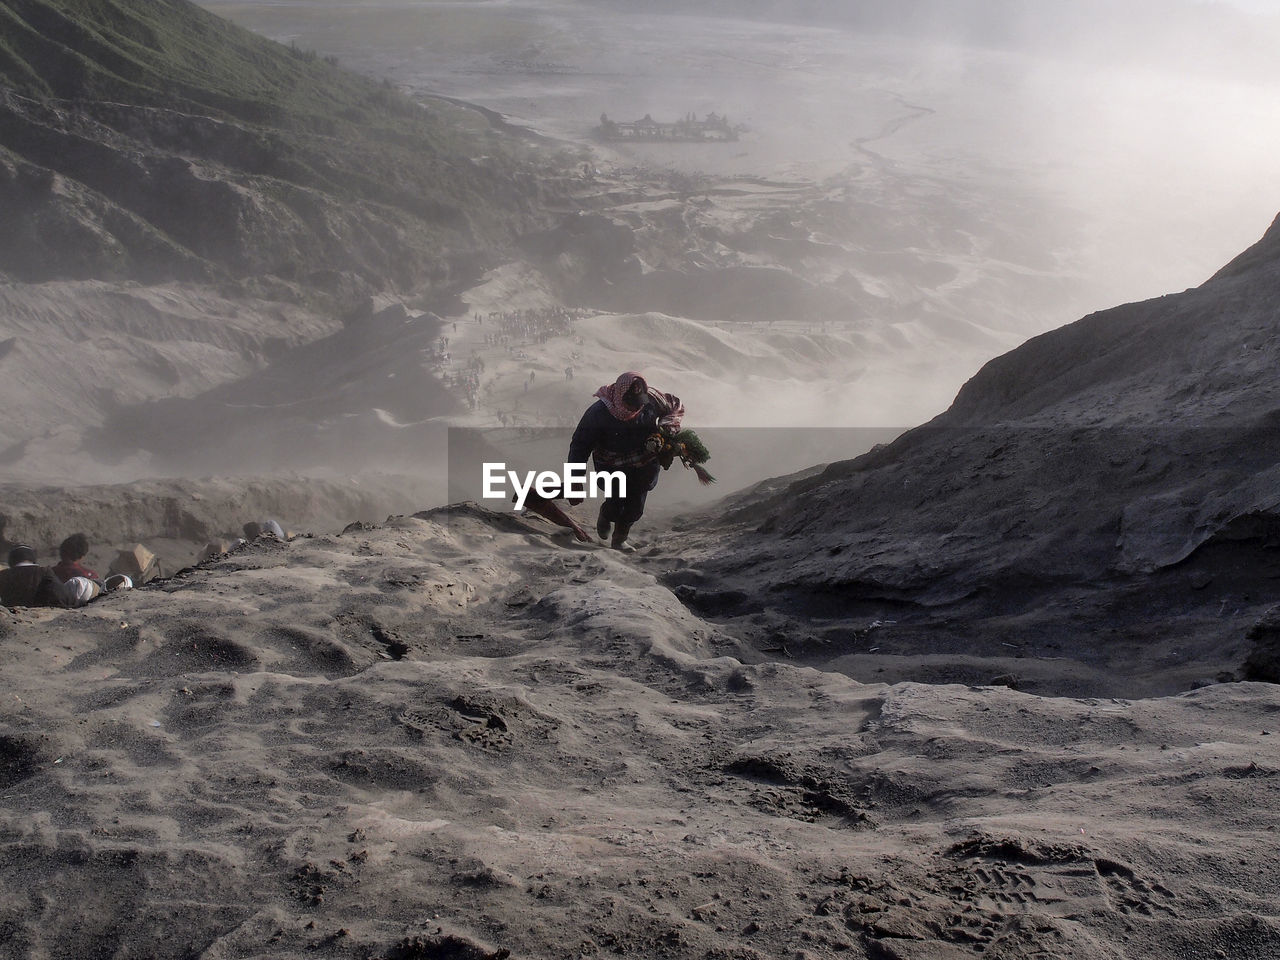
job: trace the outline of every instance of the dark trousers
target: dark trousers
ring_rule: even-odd
[[[611,523],[631,524],[640,519],[643,514],[648,492],[655,488],[661,471],[660,464],[654,463],[643,467],[627,469],[622,471],[626,477],[626,497],[611,496],[605,499],[600,507],[600,516]]]

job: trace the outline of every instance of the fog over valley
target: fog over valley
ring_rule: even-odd
[[[884,247],[941,257],[938,237],[958,214],[973,249],[946,248],[951,255],[1039,258],[1073,280],[1069,299],[1017,310],[995,301],[1014,333],[1031,334],[1118,301],[1145,298],[1198,283],[1264,230],[1280,190],[1268,166],[1280,136],[1279,69],[1271,56],[1279,11],[1251,15],[1230,4],[1153,3],[779,4],[678,4],[668,13],[638,12],[622,3],[213,3],[208,6],[272,37],[339,57],[344,64],[417,90],[460,97],[496,109],[513,122],[575,142],[584,139],[603,110],[618,120],[719,111],[751,128],[734,147],[688,145],[672,150],[634,145],[621,158],[685,171],[824,179],[843,176],[898,209],[867,225],[869,248],[878,230]]]
[[[445,95],[498,112],[506,122],[579,149],[594,178],[578,185],[579,200],[634,232],[634,260],[653,281],[571,293],[573,304],[631,314],[654,311],[704,324],[734,324],[731,344],[753,357],[796,350],[760,339],[763,322],[815,336],[822,361],[795,371],[798,359],[722,364],[715,353],[688,363],[656,353],[636,360],[681,394],[701,424],[905,427],[935,416],[982,363],[1014,345],[1096,309],[1196,286],[1264,230],[1280,201],[1272,160],[1280,144],[1280,75],[1263,40],[1278,35],[1275,19],[1222,4],[906,4],[889,12],[880,4],[713,4],[634,8],[612,3],[214,3],[208,7],[259,32],[421,95]],[[591,137],[599,119],[671,121],[689,115],[722,114],[741,131],[731,143],[599,142]],[[744,308],[742,268],[777,268],[784,276]],[[535,418],[546,426],[577,413],[573,396],[543,396]],[[641,170],[656,179],[647,199],[622,195],[618,180]],[[501,288],[508,304],[541,296],[536,282]]]

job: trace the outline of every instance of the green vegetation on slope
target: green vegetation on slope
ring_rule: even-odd
[[[531,149],[494,131],[480,113],[438,100],[420,104],[384,84],[344,71],[324,58],[261,38],[184,0],[0,0],[0,204],[11,213],[10,234],[0,245],[0,274],[30,280],[69,277],[267,279],[351,301],[374,289],[408,290],[446,285],[540,217]]]
[[[203,112],[244,121],[310,125],[332,133],[344,120],[362,126],[416,113],[416,105],[365,78],[343,71],[328,60],[263,39],[184,0],[0,0],[0,77],[17,92],[36,98],[107,100]]]

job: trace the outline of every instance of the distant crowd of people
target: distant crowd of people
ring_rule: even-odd
[[[478,409],[481,395],[481,375],[485,368],[485,361],[477,354],[473,354],[464,369],[445,374],[443,380],[447,388],[456,394],[460,394],[467,405],[473,410]]]
[[[575,335],[575,321],[589,315],[588,310],[556,306],[503,312],[473,313],[472,319],[483,331],[482,338],[484,346],[503,348],[514,360],[529,361],[530,357],[523,347],[536,343],[544,344],[555,337]],[[450,338],[442,333],[427,350],[427,360],[447,388],[471,410],[478,410],[495,386],[495,380],[482,380],[486,364],[478,349],[459,368],[456,358],[449,352]],[[536,372],[530,369],[521,383],[522,394],[528,394],[536,381]],[[575,351],[564,370],[565,380],[573,380],[574,364],[581,356]],[[455,320],[451,325],[453,333],[457,331],[458,324]]]
[[[104,577],[85,563],[91,545],[85,533],[75,533],[63,540],[58,548],[59,561],[52,565],[41,564],[36,549],[28,544],[11,544],[7,558],[8,567],[0,570],[0,605],[7,607],[81,607],[105,593],[132,589],[164,576],[159,558],[141,543],[118,551]],[[243,527],[244,538],[214,541],[206,545],[196,560],[200,562],[228,553],[235,548],[264,535],[287,541],[290,537],[276,520],[246,523]]]
[[[576,320],[588,315],[587,310],[558,307],[527,309],[508,312],[493,312],[486,315],[476,313],[473,318],[482,326],[487,319],[493,329],[484,335],[485,345],[498,346],[519,343],[544,343],[553,337],[567,335],[573,332]]]

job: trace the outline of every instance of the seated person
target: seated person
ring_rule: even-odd
[[[0,603],[9,607],[34,607],[39,606],[66,607],[68,603],[62,582],[49,567],[38,565],[35,548],[25,545],[18,545],[9,551],[9,568],[0,572]]]
[[[61,580],[65,582],[75,577],[81,577],[94,581],[100,581],[98,574],[80,562],[87,554],[89,545],[86,535],[82,533],[76,533],[66,538],[59,546],[60,562],[52,567],[54,574]]]

